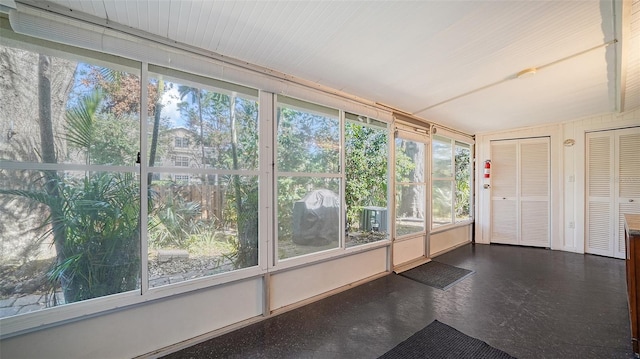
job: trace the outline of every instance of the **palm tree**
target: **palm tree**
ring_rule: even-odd
[[[201,90],[196,88],[182,85],[177,89],[180,95],[180,99],[183,100],[187,96],[191,96],[191,101],[197,103],[198,109],[198,121],[200,129],[200,138],[202,161],[203,166],[205,162],[204,137],[204,129],[202,111]]]
[[[139,276],[139,239],[140,203],[139,183],[133,173],[86,173],[82,176],[61,178],[55,171],[44,171],[42,190],[20,190],[0,189],[0,193],[23,197],[49,206],[50,214],[42,225],[50,228],[42,237],[53,236],[57,259],[50,273],[52,292],[60,284],[67,303],[128,291],[136,288]],[[67,128],[66,140],[86,153],[86,162],[90,164],[91,150],[96,138],[96,116],[102,100],[101,92],[97,91],[80,100],[77,106],[66,112]],[[43,138],[43,151],[48,150],[54,153],[49,142],[50,138]],[[47,129],[51,121],[41,115],[41,128]],[[54,156],[42,154],[45,161],[56,161]],[[46,108],[46,99],[41,99],[41,106]]]

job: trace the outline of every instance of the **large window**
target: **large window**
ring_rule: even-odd
[[[349,247],[381,240],[387,239],[390,227],[388,218],[389,212],[387,202],[388,198],[388,161],[389,153],[387,124],[367,117],[345,113],[345,172],[346,227],[347,231],[346,246]]]
[[[0,45],[0,74],[10,74],[11,82],[0,91],[0,116],[3,136],[8,134],[0,144],[0,301],[5,304],[0,312],[3,317],[140,289],[140,176],[136,161],[139,145],[139,77],[136,63],[105,55],[99,61],[79,56],[55,57],[45,49],[23,48]]]
[[[469,144],[453,140],[446,137],[437,135],[433,137],[432,166],[432,228],[470,220],[471,170],[471,148]]]
[[[352,247],[382,240],[389,239],[388,206],[388,161],[389,153],[387,124],[374,119],[349,113],[341,113],[337,110],[279,95],[277,111],[277,149],[276,153],[277,175],[277,255],[281,260],[338,248]],[[344,125],[340,126],[340,115],[344,116]],[[343,137],[344,146],[340,146]]]
[[[285,259],[339,247],[342,209],[341,200],[340,126],[339,111],[329,108],[279,96],[277,110],[277,150],[276,155],[277,177],[277,239],[278,259]]]
[[[396,237],[415,235],[424,232],[426,228],[425,207],[427,185],[426,184],[425,167],[427,152],[426,143],[422,141],[418,141],[398,136],[395,140],[395,175],[396,179],[395,184],[396,202]]]
[[[376,248],[375,242],[389,240],[389,125],[383,121],[283,96],[260,94],[265,101],[275,99],[275,118],[264,109],[259,121],[259,90],[186,72],[39,40],[31,42],[26,36],[9,33],[0,47],[0,80],[0,238],[0,319],[52,307],[95,299],[82,305],[88,315],[200,288],[259,275],[281,260],[288,260],[284,266],[305,265],[319,259]],[[75,319],[74,307],[29,314],[48,324]],[[5,318],[3,322],[22,322],[20,318]]]
[[[5,136],[0,144],[0,318],[126,292],[141,293],[150,288],[258,265],[258,91],[241,86],[149,65],[149,81],[146,85],[146,123],[141,122],[140,63],[104,54],[96,54],[67,47],[53,55],[49,50],[7,39],[0,48],[0,72],[12,76],[0,95],[0,129]],[[139,256],[144,248],[148,248],[147,257]],[[146,222],[141,221],[141,213],[149,215]],[[141,133],[149,136],[141,142]]]
[[[257,91],[226,83],[151,65],[151,69],[148,87],[153,95],[148,116],[149,136],[148,140],[149,182],[148,266],[149,270],[149,288],[257,265],[258,261],[258,116]]]

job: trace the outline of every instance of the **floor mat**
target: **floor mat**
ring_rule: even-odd
[[[419,282],[442,290],[446,290],[468,276],[474,273],[473,271],[434,261],[432,261],[399,274],[403,276]]]
[[[383,355],[378,359],[410,359],[414,358],[427,359],[462,359],[466,358],[481,359],[515,359],[514,357],[500,350],[495,348],[480,340],[466,335],[455,329],[436,320],[407,339]]]

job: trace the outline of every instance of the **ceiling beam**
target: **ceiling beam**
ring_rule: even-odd
[[[616,48],[616,67],[618,70],[616,73],[616,108],[617,112],[625,112],[626,85],[628,66],[627,61],[629,54],[629,40],[631,37],[631,28],[632,0],[616,0],[613,2],[614,10],[614,17],[616,38],[620,40],[619,44]]]

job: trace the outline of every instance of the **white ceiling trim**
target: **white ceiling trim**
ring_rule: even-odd
[[[516,126],[520,123],[537,124],[574,119],[585,115],[615,111],[616,107],[627,109],[634,96],[631,92],[638,67],[630,64],[632,49],[627,49],[628,56],[620,52],[621,47],[634,45],[619,29],[621,5],[637,4],[639,0],[561,1],[458,1],[329,2],[317,0],[300,2],[274,1],[139,0],[122,2],[118,0],[87,1],[77,0],[52,0],[48,2],[18,0],[76,18],[83,18],[84,13],[94,16],[106,26],[281,79],[383,109],[402,109],[401,113],[417,113],[469,133],[485,132],[497,126]],[[589,53],[571,59],[572,69],[557,63],[569,73],[545,79],[546,88],[535,87],[538,92],[530,91],[531,81],[507,81],[521,69],[553,63],[615,39],[621,42],[601,52],[594,50],[602,58],[596,59]],[[639,32],[631,23],[631,40]],[[517,94],[527,94],[528,101],[517,98]],[[623,61],[627,62],[625,75],[621,75]]]
[[[393,119],[391,111],[367,100],[314,83],[275,71],[181,44],[176,43],[166,44],[164,39],[149,38],[132,29],[116,29],[112,23],[107,27],[99,26],[100,19],[94,19],[87,15],[79,19],[50,11],[44,11],[39,8],[20,3],[17,10],[12,10],[9,15],[11,26],[18,33],[60,43],[129,58],[135,60],[191,72],[198,75],[217,78],[274,93],[299,98],[389,122]]]

